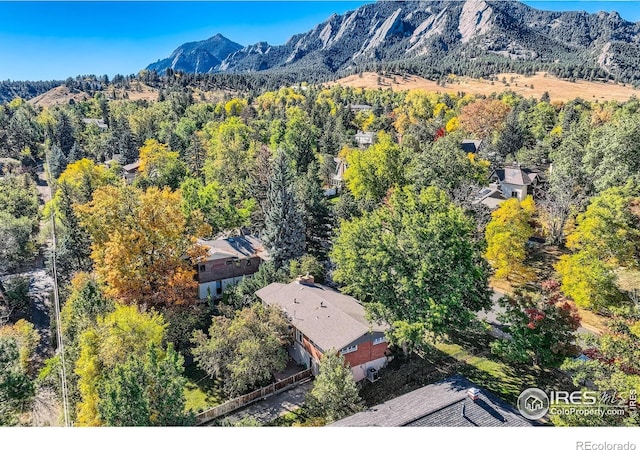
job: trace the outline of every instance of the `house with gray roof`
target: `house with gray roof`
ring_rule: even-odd
[[[335,427],[498,427],[525,427],[537,425],[522,416],[517,410],[496,396],[474,384],[461,375],[456,375],[400,396],[386,402],[330,424]]]
[[[289,284],[273,283],[257,291],[256,294],[265,304],[278,307],[285,312],[292,326],[295,338],[294,343],[287,351],[295,361],[312,369],[317,375],[320,361],[323,354],[329,351],[338,351],[344,355],[346,362],[350,365],[355,380],[359,381],[383,367],[388,361],[388,347],[384,333],[390,328],[386,324],[372,323],[365,317],[365,309],[357,300],[328,287],[314,282],[314,276],[306,275]]]
[[[138,160],[130,164],[124,165],[122,168],[122,173],[123,177],[127,183],[127,184],[131,184],[138,175],[140,170],[140,166],[141,164],[139,160]]]
[[[108,130],[108,126],[102,118],[98,119],[92,118],[83,118],[82,121],[85,125],[95,125],[99,130],[103,132]]]
[[[229,286],[236,284],[246,277],[251,277],[258,269],[262,262],[269,259],[269,255],[263,244],[257,237],[250,235],[245,235],[209,240],[198,239],[197,243],[207,248],[208,252],[206,258],[197,265],[198,296],[200,300],[209,298],[216,299],[221,298],[224,290]]]
[[[521,201],[525,199],[527,195],[533,195],[534,191],[540,180],[539,173],[529,169],[521,168],[519,164],[514,165],[494,170],[490,177],[491,181],[498,184],[502,193],[505,198],[517,198]]]
[[[360,148],[366,148],[375,143],[377,138],[376,133],[370,132],[359,131],[355,134],[354,139]]]

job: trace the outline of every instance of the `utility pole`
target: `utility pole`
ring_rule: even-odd
[[[70,422],[69,411],[67,382],[65,357],[64,350],[62,330],[61,326],[59,292],[58,285],[56,260],[57,244],[55,230],[55,213],[53,208],[51,208],[50,218],[51,222],[52,252],[51,250],[52,269],[54,284],[53,292],[54,294],[54,308],[56,324],[57,346],[57,352],[60,356],[61,368],[60,372],[63,407],[65,426],[67,427],[71,426]],[[48,153],[46,156],[47,162],[47,183],[51,199],[53,199],[53,194],[51,186],[52,180],[49,163]]]

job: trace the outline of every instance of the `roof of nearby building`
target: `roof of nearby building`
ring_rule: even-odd
[[[535,425],[520,414],[512,407],[496,396],[478,387],[461,375],[456,375],[413,391],[333,423],[329,426],[348,427],[379,426],[384,427],[421,426],[456,427],[465,426],[502,427],[519,427]],[[467,390],[472,388],[479,389],[479,395],[475,401],[470,398]]]
[[[351,104],[350,107],[353,110],[371,110],[372,108],[372,106],[367,104]]]
[[[101,129],[107,129],[108,127],[106,123],[105,123],[103,119],[87,118],[83,118],[82,121],[86,124],[93,124],[100,128]]]
[[[494,184],[490,184],[489,186],[483,188],[476,196],[473,203],[481,203],[485,205],[489,208],[493,210],[499,207],[500,204],[506,200],[498,185]]]
[[[123,170],[127,172],[137,171],[141,164],[139,160],[136,161],[132,163],[123,166]]]
[[[476,140],[466,139],[462,141],[461,145],[461,149],[467,153],[476,153],[482,143],[482,140]]]
[[[517,166],[494,170],[494,172],[500,182],[517,185],[522,185],[524,186],[533,184],[538,177],[538,173],[528,169],[524,169]]]
[[[354,137],[357,138],[366,138],[373,139],[376,135],[376,133],[374,132],[368,132],[358,131],[355,135]]]
[[[227,259],[231,257],[241,259],[245,259],[257,256],[264,260],[268,259],[268,253],[264,245],[257,237],[250,235],[243,235],[234,237],[222,238],[211,240],[198,239],[198,244],[209,247],[209,251],[206,260],[211,261],[218,259]]]
[[[257,291],[256,295],[269,305],[278,306],[284,310],[293,325],[312,341],[323,351],[331,349],[339,350],[347,346],[370,331],[384,332],[389,326],[369,322],[365,317],[364,307],[355,299],[323,285],[319,284],[308,285],[297,281],[287,284],[273,283]]]

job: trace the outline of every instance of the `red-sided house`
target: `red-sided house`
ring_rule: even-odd
[[[268,253],[260,240],[253,236],[248,235],[221,239],[209,240],[198,240],[199,244],[208,247],[208,254],[205,260],[196,265],[198,285],[198,293],[200,300],[210,297],[214,299],[221,298],[223,291],[230,285],[238,283],[245,277],[251,277],[258,269],[260,264],[268,258]]]
[[[388,360],[388,347],[384,333],[389,326],[369,322],[365,317],[365,311],[362,305],[354,298],[322,285],[315,284],[312,276],[307,276],[289,284],[273,283],[255,293],[265,304],[280,307],[288,316],[294,331],[294,343],[289,349],[290,356],[297,362],[312,368],[317,375],[319,361],[323,354],[330,350],[336,350],[341,352],[351,367],[355,381],[359,381],[366,377],[370,368],[377,370],[384,366]]]

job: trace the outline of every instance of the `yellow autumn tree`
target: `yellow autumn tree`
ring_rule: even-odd
[[[498,279],[510,279],[522,282],[530,280],[532,274],[531,270],[523,264],[526,257],[526,243],[533,234],[533,230],[529,223],[535,210],[535,204],[531,196],[527,196],[523,201],[513,198],[509,199],[502,203],[498,209],[492,213],[492,219],[487,226],[485,234],[487,245],[486,258],[495,271],[494,276]]]
[[[0,327],[0,337],[9,337],[15,339],[18,347],[20,365],[24,371],[29,371],[34,368],[32,359],[39,341],[40,336],[33,324],[23,319],[19,319],[16,323]]]
[[[124,302],[151,305],[183,304],[195,300],[196,285],[193,264],[204,255],[204,249],[196,245],[190,230],[196,229],[204,235],[210,234],[210,227],[201,224],[196,228],[193,223],[188,225],[181,208],[182,197],[180,191],[173,192],[168,188],[160,189],[152,187],[145,191],[129,186],[106,186],[95,191],[92,201],[78,208],[82,223],[92,237],[91,256],[99,279],[105,283],[105,294]]]

